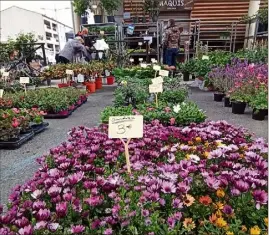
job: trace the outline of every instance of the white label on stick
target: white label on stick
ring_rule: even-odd
[[[130,62],[134,62],[134,58],[133,60],[131,57]]]
[[[149,93],[159,93],[163,92],[163,87],[162,83],[157,83],[159,84],[153,84],[149,85]]]
[[[68,75],[73,75],[73,70],[68,70],[67,68],[66,73]]]
[[[9,76],[9,72],[3,72],[3,77],[8,77]]]
[[[110,76],[110,72],[107,70],[105,70],[105,75],[106,77]]]
[[[143,58],[139,58],[139,61],[142,62],[143,60]]]
[[[0,98],[4,97],[3,96],[4,90],[2,89],[0,89]]]
[[[168,77],[169,75],[169,71],[165,70],[160,70],[159,72],[159,76]]]
[[[158,65],[154,65],[153,68],[153,70],[157,71],[161,70],[161,67]]]
[[[141,63],[141,68],[146,68],[147,66],[147,64],[143,63]]]
[[[157,77],[153,79],[152,80],[152,84],[156,84],[163,83],[163,79],[160,75],[159,77]]]
[[[84,75],[80,74],[78,74],[77,79],[77,81],[81,83],[84,82]]]
[[[22,84],[26,84],[30,83],[29,77],[20,77],[20,83]]]
[[[202,60],[209,60],[209,56],[203,55]]]
[[[100,34],[103,35],[104,35],[105,32],[104,31],[100,31]]]
[[[142,138],[143,136],[143,116],[139,115],[134,115],[136,116],[115,116],[109,117],[109,138],[121,138],[119,139],[128,138]]]

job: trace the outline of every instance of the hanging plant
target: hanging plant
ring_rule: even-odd
[[[108,15],[113,15],[113,11],[119,10],[118,9],[122,2],[122,0],[100,0],[100,2],[102,6],[106,11]]]

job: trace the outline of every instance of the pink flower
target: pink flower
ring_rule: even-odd
[[[82,180],[82,179],[84,176],[84,172],[80,171],[81,172],[75,173],[72,175],[71,175],[68,177],[69,179],[70,184],[74,184],[73,185],[77,183]]]
[[[61,188],[56,186],[53,186],[49,188],[48,193],[51,197],[55,197],[59,195],[61,191]]]
[[[166,113],[167,113],[171,112],[171,108],[169,107],[167,107],[164,109]]]
[[[16,118],[14,118],[12,122],[12,126],[13,128],[17,128],[20,124]]]
[[[48,220],[50,216],[50,211],[47,209],[40,209],[36,215],[37,219],[41,221],[41,220],[44,221]]]
[[[23,228],[20,228],[18,232],[19,234],[20,235],[32,235],[33,233],[33,229],[31,225],[29,225]]]
[[[34,228],[36,230],[38,230],[46,228],[47,224],[47,222],[45,221],[40,221],[38,222],[37,222]]]
[[[171,118],[170,121],[170,125],[174,125],[176,120],[175,118]]]
[[[173,182],[171,182],[163,181],[161,187],[162,188],[161,191],[166,194],[169,193],[174,193],[176,192],[176,188]]]
[[[56,204],[56,212],[59,217],[65,217],[67,213],[68,206],[66,205],[68,205],[67,202],[63,202]]]
[[[100,196],[92,196],[89,198],[84,200],[85,202],[91,206],[96,206],[101,204],[103,200],[102,200]]]
[[[254,199],[256,202],[256,207],[259,211],[261,204],[263,205],[266,205],[268,200],[268,195],[266,191],[262,190],[255,190],[252,194],[254,198]]]
[[[71,233],[74,234],[80,234],[84,232],[85,228],[83,225],[72,225],[71,228]]]
[[[114,231],[110,228],[106,229],[103,233],[105,235],[111,235],[113,232]]]
[[[21,113],[20,112],[20,110],[16,108],[12,108],[12,111],[17,114]]]

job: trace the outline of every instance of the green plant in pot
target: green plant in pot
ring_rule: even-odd
[[[247,102],[249,101],[249,94],[247,93],[246,92],[243,86],[242,86],[231,90],[229,93],[230,95],[230,99],[232,103],[232,113],[237,114],[244,114]]]
[[[196,60],[195,61],[195,71],[194,73],[197,78],[201,80],[205,80],[204,79],[206,76],[211,70],[211,64],[209,60],[204,60],[198,59]]]
[[[184,63],[180,64],[179,63],[179,68],[183,74],[183,80],[185,81],[189,81],[190,72],[191,73],[192,73],[194,66],[194,62],[191,60]]]
[[[263,86],[262,86],[257,89],[256,93],[252,98],[249,104],[253,108],[253,112],[252,117],[254,120],[264,120],[265,116],[269,115],[268,114],[268,91],[267,87]]]

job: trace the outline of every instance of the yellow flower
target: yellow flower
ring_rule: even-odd
[[[216,215],[218,218],[222,217],[222,212],[219,210],[217,210]]]
[[[192,220],[192,218],[185,218],[184,223],[183,221],[183,226],[189,231],[195,228],[195,224]]]
[[[191,149],[193,151],[197,149],[197,147],[196,146],[192,146]]]
[[[240,154],[240,156],[239,154],[240,158],[245,158],[244,154]]]
[[[223,198],[225,195],[225,193],[223,189],[218,189],[216,193],[216,194],[219,198]]]
[[[206,151],[207,152],[203,152],[205,153],[203,154],[205,158],[208,158],[210,154],[210,153]]]
[[[197,137],[195,138],[196,142],[200,143],[202,141],[201,137]]]
[[[226,235],[234,235],[234,233],[230,231],[226,232]]]
[[[186,156],[187,161],[188,160],[190,159],[190,155],[188,153]]]
[[[245,232],[247,231],[247,227],[244,225],[242,225],[241,229],[244,233]]]
[[[268,227],[268,218],[264,218],[264,222],[267,227]]]
[[[209,142],[207,141],[204,143],[205,147],[208,147],[209,146]]]
[[[219,202],[217,202],[213,205],[215,205],[215,209],[218,210],[222,210],[224,207],[223,203]]]
[[[253,227],[250,229],[250,235],[260,235],[261,231],[259,227],[257,225]]]
[[[217,218],[216,222],[216,226],[220,228],[222,228],[227,226],[227,223],[223,218],[219,217],[221,218]]]
[[[186,197],[186,198],[183,203],[185,203],[183,204],[187,206],[187,207],[191,206],[194,202],[195,200],[191,195],[187,194]]]

